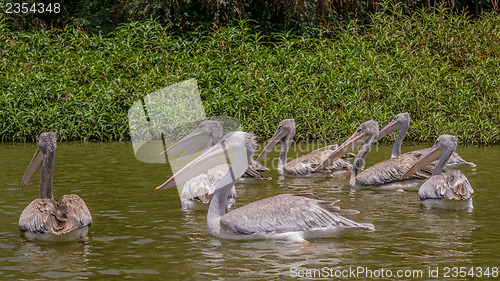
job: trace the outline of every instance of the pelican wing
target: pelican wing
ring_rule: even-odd
[[[229,169],[229,165],[223,164],[210,169],[206,173],[198,175],[185,183],[182,191],[181,198],[184,200],[194,200],[199,201],[203,203],[209,203],[216,187],[221,178],[226,174]],[[229,195],[230,198],[235,198],[236,194],[234,188]]]
[[[451,172],[433,176],[430,178],[420,187],[418,195],[421,200],[430,199],[437,199],[460,200],[466,200],[472,197],[473,190],[467,178],[462,172],[456,170]]]
[[[78,195],[74,194],[70,194],[68,195],[64,195],[59,201],[57,210],[59,215],[66,218],[65,223],[61,225],[63,226],[60,231],[60,234],[64,234],[72,231],[72,230],[86,226],[90,226],[92,223],[92,219],[91,214],[85,203]]]
[[[328,150],[330,150],[330,152],[336,150],[338,147],[339,146],[335,144],[333,145],[328,145],[317,149],[312,152],[314,152]]]
[[[410,160],[407,161],[417,161],[421,159],[424,154],[429,150],[427,149],[419,149],[421,150],[411,151],[400,155],[406,157]],[[430,163],[432,164],[427,165],[418,172],[417,175],[421,178],[427,178],[431,175],[434,168],[436,162]]]
[[[329,202],[320,200],[315,196],[311,194],[293,195],[287,194],[283,194],[254,202],[229,212],[222,216],[221,221],[221,228],[229,233],[247,235],[257,233],[281,233],[317,229],[335,226],[338,227],[355,227],[372,228],[373,226],[369,224],[361,224],[341,216],[345,214],[355,214],[359,211],[351,210],[345,210],[333,205],[336,202]]]
[[[288,174],[293,175],[303,175],[313,173],[315,168],[317,167],[326,159],[331,155],[332,151],[336,149],[336,145],[332,145],[325,148],[321,148],[314,151],[308,154],[304,155],[292,160],[285,165],[284,169]],[[329,170],[350,169],[352,168],[352,164],[345,160],[341,158],[340,159],[336,159],[328,165],[325,169]]]
[[[336,144],[332,144],[334,145],[328,145],[324,147],[319,148],[313,151],[312,153],[319,151],[329,150],[330,153],[338,148],[338,145]],[[341,157],[344,158],[356,157],[356,154],[350,152],[343,156]]]
[[[210,185],[210,180],[207,174],[202,174],[195,177],[188,181],[184,184],[181,196],[183,200],[195,200],[199,201],[203,203],[209,203],[215,187]]]
[[[208,170],[207,173],[211,187],[211,192],[212,194],[220,180],[229,170],[229,165],[227,164],[222,164]]]
[[[447,167],[452,168],[459,168],[465,166],[476,167],[476,165],[472,162],[468,162],[462,158],[461,157],[458,153],[454,152],[453,152],[451,156],[448,160],[446,164]]]
[[[49,199],[36,199],[31,202],[23,211],[20,217],[19,222],[19,227],[21,231],[29,231],[38,233],[53,232],[52,226],[57,220],[55,217],[57,206],[57,204],[54,199]]]
[[[393,182],[401,181],[401,177],[424,155],[419,151],[411,151],[396,157],[385,160],[378,163],[361,172],[356,178],[357,183],[364,186],[372,186],[381,185]],[[432,173],[433,166],[428,165],[415,174],[406,179],[427,179]]]
[[[62,235],[70,232],[75,229],[85,226],[90,226],[92,222],[91,215],[85,203],[79,196],[73,194],[71,195],[64,195],[58,204],[54,199],[34,199],[23,211],[19,220],[19,226],[21,231],[29,231],[39,233],[51,233],[57,235]]]
[[[447,161],[446,163],[446,167],[451,168],[461,168],[465,166],[476,167],[476,165],[472,162],[468,162],[461,157],[458,153],[454,152],[453,152],[450,157]],[[412,153],[419,159],[427,152],[431,149],[429,148],[426,148],[418,150],[409,152],[407,153]],[[437,162],[435,161],[432,163],[434,164]],[[432,164],[431,169],[432,171],[433,166]]]

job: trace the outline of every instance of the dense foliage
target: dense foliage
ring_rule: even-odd
[[[413,116],[408,139],[415,141],[432,141],[439,135],[445,133],[457,135],[463,143],[499,144],[500,72],[500,16],[496,13],[488,13],[475,20],[439,9],[433,12],[421,10],[406,16],[400,6],[396,5],[372,16],[369,25],[362,28],[354,23],[345,27],[334,39],[309,39],[278,32],[271,38],[251,29],[246,21],[241,21],[239,26],[220,28],[196,40],[172,35],[168,28],[155,21],[126,23],[108,36],[91,34],[77,28],[53,29],[40,29],[36,31],[13,31],[0,14],[0,142],[33,141],[41,131],[57,130],[61,140],[129,140],[127,112],[133,102],[158,89],[191,78],[197,79],[207,115],[231,115],[241,120],[245,128],[264,138],[270,137],[280,119],[293,117],[297,121],[297,139],[344,139],[362,122],[372,118],[384,125],[397,113],[407,111]]]
[[[152,19],[173,31],[182,34],[194,31],[204,34],[213,28],[234,24],[239,20],[256,20],[252,27],[254,31],[269,34],[273,32],[286,32],[290,30],[292,35],[298,35],[306,37],[331,36],[354,20],[364,24],[369,22],[371,14],[383,10],[388,0],[300,0],[295,1],[287,0],[274,0],[270,1],[260,0],[231,0],[227,1],[215,0],[180,0],[176,1],[162,0],[98,0],[56,0],[13,0],[4,2],[33,4],[31,3],[60,3],[62,10],[58,13],[51,12],[41,13],[15,13],[7,14],[9,22],[14,29],[24,29],[41,26],[48,27],[75,27],[92,32],[99,32],[106,34],[121,24],[133,21],[144,21]],[[420,8],[429,8],[445,5],[449,6],[451,11],[460,13],[464,12],[470,15],[476,15],[494,10],[498,11],[499,5],[499,0],[389,0],[399,4],[403,13],[409,14]]]

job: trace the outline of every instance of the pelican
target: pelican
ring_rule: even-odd
[[[402,179],[412,175],[422,167],[437,159],[438,160],[432,172],[432,176],[421,185],[418,194],[419,198],[426,207],[430,208],[453,209],[466,209],[473,210],[472,197],[473,190],[466,176],[460,170],[453,170],[443,173],[444,167],[457,146],[458,140],[455,136],[447,135],[441,135],[436,141],[433,147],[428,150],[424,156],[417,162],[401,177]]]
[[[223,164],[212,168],[205,173],[199,175],[187,181],[184,185],[181,194],[181,205],[184,210],[206,210],[210,201],[215,188],[218,182],[229,169],[228,164]],[[222,124],[218,121],[212,120],[204,120],[196,129],[163,152],[162,155],[166,154],[171,155],[183,152],[178,160],[182,159],[201,149],[205,146],[205,151],[216,144],[222,138],[223,128]],[[246,176],[261,179],[269,179],[261,176],[260,171],[266,172],[270,170],[259,164],[255,163],[249,167],[245,173]],[[235,203],[236,191],[234,187],[232,187],[226,202],[226,206],[228,209]]]
[[[336,206],[333,206],[334,202],[323,201],[311,194],[301,194],[297,195],[283,194],[263,199],[225,213],[226,209],[224,203],[233,185],[244,173],[249,164],[256,147],[255,137],[251,134],[243,132],[232,132],[223,137],[221,141],[184,167],[164,183],[155,189],[159,190],[172,187],[185,181],[199,174],[213,166],[225,163],[230,163],[230,169],[219,182],[212,196],[207,216],[207,229],[210,234],[220,238],[237,240],[252,239],[280,239],[296,241],[303,241],[308,238],[319,237],[330,237],[339,235],[344,231],[357,228],[374,230],[373,225],[368,223],[359,223],[343,217],[340,215],[359,213],[354,210],[343,210]]]
[[[397,137],[394,143],[391,155],[391,158],[393,158],[401,155],[401,146],[409,128],[410,122],[410,114],[406,112],[407,113],[401,113],[396,115],[391,122],[380,131],[376,141],[378,141],[394,131],[399,130]],[[473,162],[468,162],[461,158],[459,154],[454,151],[451,156],[448,160],[446,164],[446,168],[459,168],[465,166],[475,167],[476,166]],[[420,156],[429,150],[426,148],[407,153],[412,153]]]
[[[331,162],[328,166],[320,170],[315,170],[315,168],[327,158],[337,147],[337,145],[332,145],[321,148],[292,160],[287,163],[287,154],[293,140],[295,133],[295,124],[294,119],[285,119],[279,123],[278,127],[272,138],[264,148],[256,160],[257,163],[262,160],[282,138],[286,137],[280,151],[277,170],[279,175],[325,175],[331,175],[337,177],[347,176],[352,166],[349,162],[343,159],[339,159]]]
[[[92,222],[91,214],[83,200],[77,194],[63,195],[59,202],[54,201],[52,192],[53,174],[55,159],[55,153],[57,136],[55,132],[45,132],[40,135],[36,152],[25,173],[21,183],[21,189],[29,183],[40,167],[39,199],[33,200],[23,211],[19,220],[19,227],[21,231],[25,233],[25,237],[30,240],[61,241],[67,241],[74,240],[85,237]]]
[[[350,187],[358,189],[371,188],[405,190],[416,190],[420,181],[430,176],[430,171],[428,167],[404,180],[401,180],[401,176],[420,158],[418,154],[406,154],[385,160],[374,165],[363,171],[364,160],[375,142],[379,133],[378,123],[372,119],[359,126],[354,134],[334,151],[316,169],[320,169],[351,151],[357,147],[362,145],[354,161],[350,179]]]

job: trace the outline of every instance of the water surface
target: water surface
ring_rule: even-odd
[[[205,225],[205,212],[185,212],[181,210],[176,188],[155,193],[154,189],[170,176],[167,165],[142,163],[136,160],[130,143],[60,143],[57,150],[54,178],[54,194],[56,201],[64,194],[75,193],[84,199],[93,216],[93,223],[87,240],[59,244],[26,241],[20,233],[17,224],[20,213],[38,194],[38,176],[22,192],[18,185],[35,150],[35,144],[0,145],[0,275],[1,280],[41,280],[59,278],[63,280],[114,280],[121,278],[144,280],[225,280],[246,279],[273,280],[280,279],[295,280],[297,273],[306,274],[316,270],[371,270],[373,274],[381,273],[381,269],[390,270],[394,275],[399,270],[420,270],[423,276],[399,278],[406,280],[421,280],[442,279],[446,267],[489,268],[500,266],[500,225],[497,215],[500,211],[500,147],[460,147],[456,150],[466,159],[477,164],[477,169],[465,169],[474,191],[474,212],[429,210],[422,207],[415,192],[374,191],[370,190],[356,191],[349,188],[347,180],[326,178],[285,178],[277,176],[275,169],[270,172],[271,181],[248,180],[237,184],[237,206],[282,193],[313,193],[325,200],[340,199],[339,207],[359,210],[360,214],[348,217],[357,221],[374,223],[376,232],[354,231],[341,238],[313,239],[307,245],[283,241],[233,241],[216,238],[208,234]],[[389,157],[391,148],[381,146],[369,153],[365,167]],[[428,270],[439,268],[439,278],[430,278]],[[348,279],[375,279],[362,274]],[[403,152],[425,147],[405,146]],[[274,151],[266,159],[278,157]]]

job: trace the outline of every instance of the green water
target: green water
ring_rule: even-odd
[[[84,199],[93,216],[93,222],[87,240],[59,244],[25,241],[17,226],[19,215],[27,204],[38,196],[38,177],[21,192],[19,183],[35,150],[35,144],[0,145],[0,280],[38,280],[51,279],[72,280],[114,280],[121,278],[144,280],[226,280],[244,279],[273,280],[279,279],[296,280],[297,269],[304,274],[314,269],[337,270],[370,270],[375,274],[390,270],[394,276],[398,270],[421,270],[422,277],[367,278],[365,274],[343,279],[360,280],[429,280],[429,269],[438,269],[440,281],[448,267],[465,267],[470,274],[470,267],[481,267],[484,273],[489,266],[490,274],[500,265],[500,225],[497,215],[500,211],[500,147],[459,147],[458,151],[464,158],[477,164],[477,169],[466,169],[465,172],[475,191],[473,212],[428,210],[422,207],[415,192],[357,191],[349,189],[348,180],[325,178],[284,178],[277,176],[275,169],[270,172],[271,181],[248,180],[237,184],[237,206],[277,194],[311,192],[326,200],[340,199],[339,207],[359,210],[361,214],[348,216],[356,221],[374,223],[376,232],[355,231],[339,239],[312,239],[308,245],[279,241],[228,241],[209,236],[205,227],[205,211],[188,213],[181,210],[177,189],[155,192],[154,188],[169,177],[167,165],[142,163],[136,160],[130,143],[60,143],[57,150],[54,178],[54,195],[57,201],[63,194],[76,193]],[[369,153],[366,167],[390,156],[390,147],[381,147]],[[453,271],[449,270],[450,280],[474,278],[452,278]],[[413,150],[419,147],[404,147],[403,151]],[[273,152],[266,159],[277,157],[277,152]],[[482,280],[496,280],[483,275]]]

